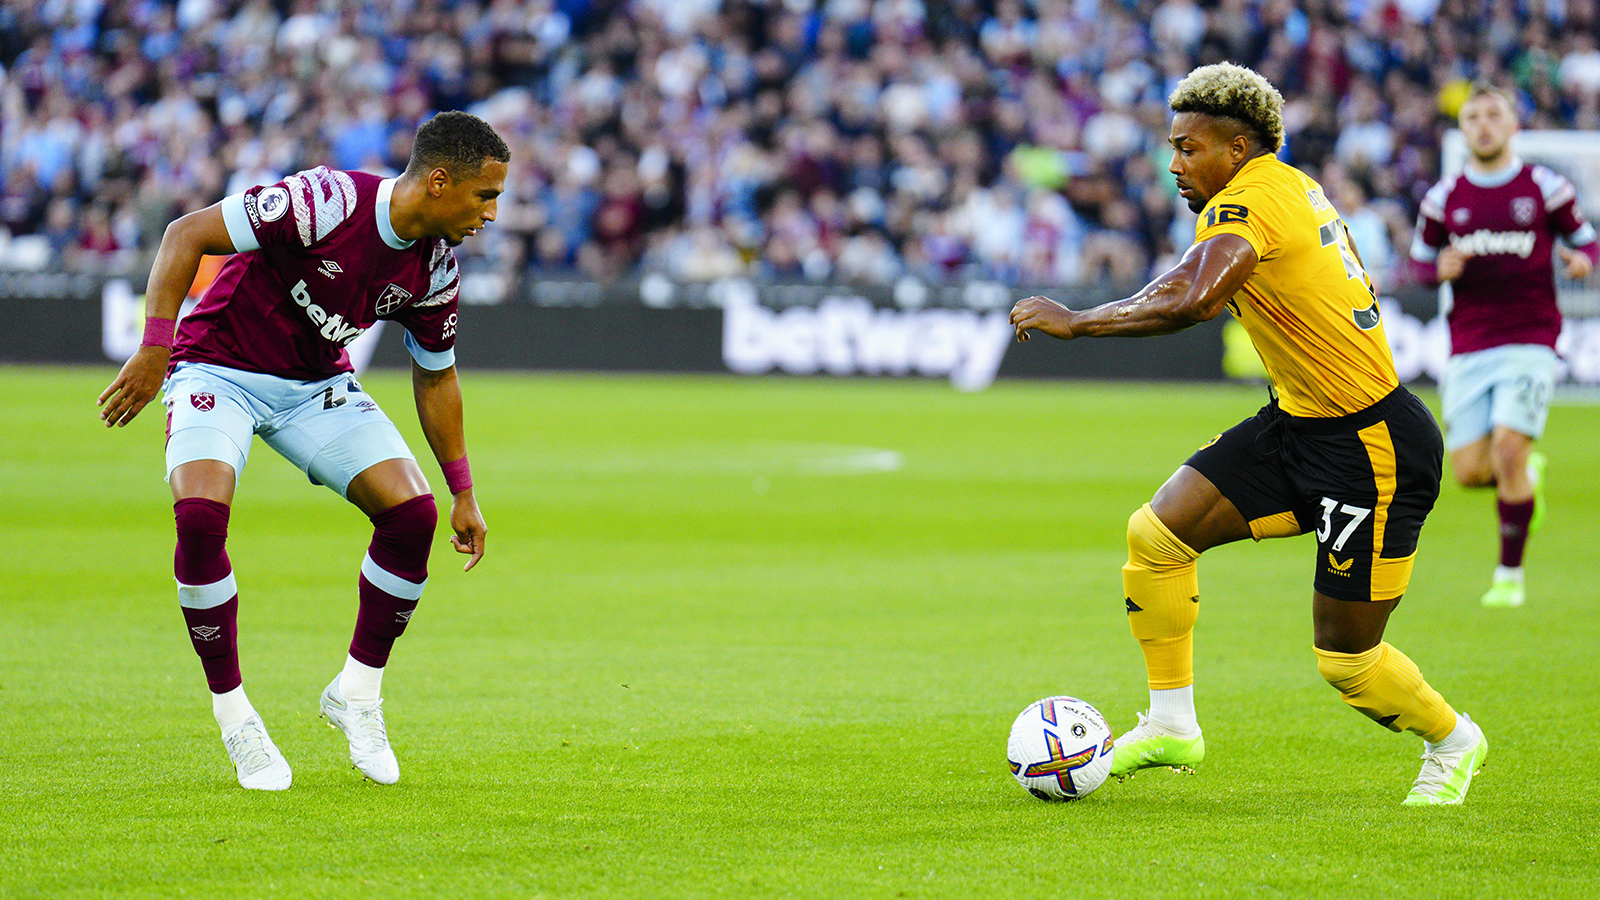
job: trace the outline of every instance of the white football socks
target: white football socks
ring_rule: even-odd
[[[1465,751],[1477,737],[1479,729],[1468,719],[1458,715],[1456,724],[1451,733],[1438,743],[1424,742],[1428,749],[1434,751],[1441,751],[1447,753],[1457,753]]]
[[[1510,581],[1521,585],[1524,581],[1524,572],[1521,566],[1513,567],[1497,566],[1492,579],[1496,582]]]
[[[212,693],[214,717],[224,735],[256,714],[241,685],[232,690],[221,694]]]
[[[352,657],[348,657],[339,679],[339,692],[348,700],[363,702],[377,701],[381,696],[381,685],[384,669],[369,666],[358,661]]]
[[[1193,699],[1193,684],[1181,688],[1162,690],[1150,689],[1150,719],[1180,737],[1191,737],[1199,733],[1199,727]]]

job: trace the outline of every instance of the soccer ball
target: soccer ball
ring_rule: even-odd
[[[1053,696],[1031,703],[1016,719],[1009,736],[1007,754],[1011,771],[1023,788],[1042,800],[1075,800],[1087,796],[1103,784],[1109,774],[1113,758],[1114,738],[1110,727],[1101,713],[1085,701],[1070,696]]]

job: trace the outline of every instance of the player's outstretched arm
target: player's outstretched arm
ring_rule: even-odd
[[[1222,234],[1193,245],[1177,265],[1131,297],[1078,312],[1045,297],[1031,297],[1017,303],[1009,316],[1019,341],[1029,340],[1028,332],[1035,329],[1058,338],[1159,335],[1173,333],[1220,315],[1228,299],[1240,290],[1259,261],[1254,249],[1244,238],[1231,234]]]
[[[228,234],[219,203],[171,222],[165,231],[152,268],[146,294],[147,334],[143,343],[99,397],[100,415],[106,426],[126,426],[153,399],[160,388],[171,354],[172,325],[195,278],[202,256],[233,254],[235,248]],[[163,334],[151,335],[151,325],[163,329]]]
[[[421,429],[436,459],[445,471],[452,495],[450,524],[454,533],[450,541],[457,552],[472,555],[463,568],[469,572],[484,555],[487,529],[473,492],[470,477],[466,472],[466,452],[463,422],[463,407],[456,369],[453,365],[441,370],[429,370],[413,364],[413,389]]]

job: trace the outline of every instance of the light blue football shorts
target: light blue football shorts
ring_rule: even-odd
[[[1450,356],[1441,385],[1442,410],[1446,428],[1446,450],[1454,451],[1489,435],[1495,426],[1502,426],[1536,439],[1542,436],[1549,411],[1558,359],[1551,347],[1533,344],[1513,344]]]
[[[237,483],[247,461],[253,433],[307,474],[313,483],[326,485],[344,496],[351,480],[371,465],[394,458],[415,459],[398,430],[349,373],[314,382],[304,382],[208,364],[180,362],[163,385],[163,401],[168,411],[167,480],[178,465],[198,460],[218,460],[233,467]]]

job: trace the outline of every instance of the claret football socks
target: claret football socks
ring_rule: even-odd
[[[1546,456],[1536,451],[1530,454],[1527,466],[1528,478],[1534,489],[1534,495],[1530,500],[1514,503],[1497,500],[1501,541],[1500,564],[1495,571],[1491,587],[1480,599],[1481,605],[1490,608],[1513,608],[1522,606],[1525,601],[1525,590],[1522,563],[1528,536],[1541,527],[1546,511],[1544,484]]]

